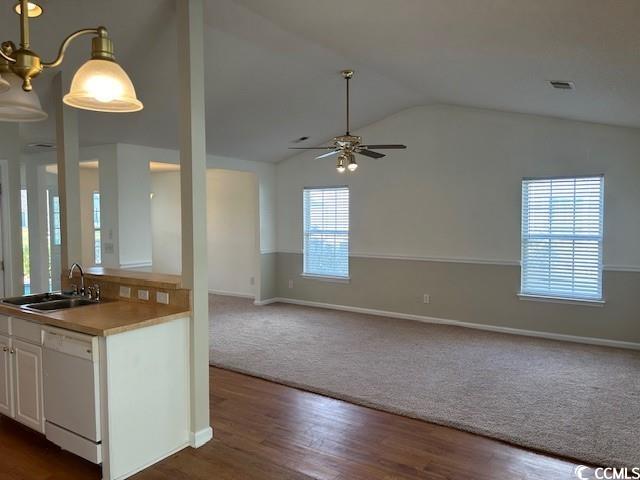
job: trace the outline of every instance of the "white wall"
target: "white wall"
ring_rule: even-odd
[[[216,169],[208,169],[207,174],[207,230],[209,287],[210,291],[231,293],[251,296],[255,295],[255,281],[257,274],[257,231],[258,188],[256,175],[251,173]],[[179,172],[156,172],[151,175],[153,196],[151,209],[153,249],[153,271],[166,273],[181,273],[180,198],[180,185]]]
[[[95,168],[80,168],[80,212],[82,256],[82,265],[87,267],[95,264],[94,239],[93,208],[93,192],[99,191],[99,170]]]
[[[118,144],[117,151],[118,205],[119,239],[119,249],[120,267],[125,268],[134,268],[150,266],[152,262],[151,208],[150,201],[151,182],[149,167],[149,163],[152,159],[147,156],[145,147]]]
[[[402,256],[518,263],[520,258],[520,215],[521,177],[598,174],[605,174],[605,231],[604,264],[610,268],[640,268],[640,208],[640,187],[640,130],[526,115],[450,106],[431,106],[406,110],[355,132],[371,143],[405,143],[409,148],[404,151],[389,151],[386,158],[377,160],[359,156],[360,167],[355,174],[337,174],[332,160],[313,161],[314,153],[305,153],[277,164],[277,243],[279,252],[300,252],[302,243],[302,187],[307,186],[349,184],[351,193],[351,253],[356,256]]]
[[[180,176],[179,172],[151,173],[151,189],[153,196],[151,200],[152,253],[152,268],[154,272],[181,274],[181,213]]]
[[[259,162],[213,155],[207,155],[207,169],[220,169],[253,173],[257,176],[259,189],[259,213],[260,235],[260,252],[273,252],[276,248],[275,220],[276,210],[275,206],[276,198],[275,176],[276,170],[275,164],[263,162]],[[125,148],[132,157],[145,159],[158,162],[176,164],[180,163],[178,151],[144,146],[118,144],[119,149]]]

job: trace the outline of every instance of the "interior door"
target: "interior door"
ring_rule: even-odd
[[[43,348],[13,339],[13,354],[15,386],[14,393],[15,401],[15,419],[20,422],[44,434],[42,371],[42,349]]]
[[[3,414],[13,418],[14,417],[13,400],[13,375],[11,347],[9,338],[4,336],[0,336],[0,414]]]

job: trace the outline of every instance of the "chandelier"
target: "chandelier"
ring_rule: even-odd
[[[76,108],[102,112],[134,112],[143,109],[143,104],[138,99],[133,85],[128,75],[115,60],[113,44],[105,27],[90,28],[79,30],[69,35],[60,46],[57,58],[50,62],[43,62],[40,56],[31,49],[30,42],[29,19],[40,16],[43,12],[42,7],[27,0],[20,0],[14,10],[20,15],[20,41],[19,48],[11,41],[2,42],[0,46],[0,121],[23,122],[44,120],[48,116],[42,109],[38,96],[33,90],[32,79],[36,78],[44,69],[55,68],[62,64],[66,50],[71,42],[80,36],[93,35],[91,53],[91,58],[78,69],[72,80],[70,90],[63,98],[64,103]]]

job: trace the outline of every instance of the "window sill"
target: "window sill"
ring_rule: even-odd
[[[586,306],[597,307],[603,307],[605,304],[605,300],[572,298],[562,297],[558,297],[539,295],[518,293],[519,300],[544,302]]]
[[[316,280],[333,283],[350,283],[350,277],[328,276],[303,273],[300,275],[305,278]]]

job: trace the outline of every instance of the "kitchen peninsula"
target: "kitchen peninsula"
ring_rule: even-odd
[[[49,310],[0,302],[0,412],[44,434],[51,442],[94,463],[102,464],[103,478],[109,480],[126,478],[189,445],[189,339],[190,291],[181,287],[180,277],[122,270],[95,268],[84,273],[84,282],[100,287],[102,301],[71,308]],[[62,286],[68,289],[70,281],[65,278]]]

